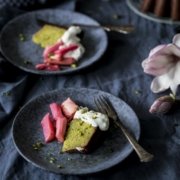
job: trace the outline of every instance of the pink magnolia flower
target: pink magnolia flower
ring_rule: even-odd
[[[180,83],[180,34],[178,34],[174,36],[173,41],[171,44],[165,44],[156,46],[155,48],[151,50],[148,57],[142,62],[142,66],[144,70],[144,72],[151,75],[156,76],[153,80],[151,84],[151,90],[155,93],[161,92],[169,88],[170,88],[174,95],[176,94],[177,88]]]
[[[175,101],[175,100],[172,96],[166,95],[167,96],[163,96],[155,100],[151,106],[149,110],[150,113],[159,113],[164,114],[168,112],[172,107]]]

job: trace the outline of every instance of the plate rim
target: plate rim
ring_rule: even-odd
[[[117,162],[112,164],[107,167],[103,168],[90,172],[80,172],[76,173],[56,172],[52,170],[50,170],[34,162],[25,155],[21,151],[17,144],[16,145],[16,140],[14,137],[14,124],[15,124],[17,120],[16,120],[23,110],[27,105],[28,107],[29,103],[33,103],[33,101],[37,101],[37,100],[42,98],[45,96],[58,93],[60,91],[70,91],[76,88],[59,88],[61,89],[52,90],[41,94],[32,98],[24,104],[21,108],[16,114],[13,120],[11,131],[11,135],[13,142],[14,145],[19,154],[27,161],[37,167],[51,173],[67,175],[85,175],[98,173],[104,171],[113,167],[117,165],[126,159],[133,151],[133,148],[130,144],[129,151],[119,162]],[[97,91],[101,93],[105,94],[108,96],[112,96],[119,99],[121,101],[131,110],[134,114],[136,118],[136,122],[138,127],[137,137],[135,137],[138,141],[140,138],[141,132],[141,128],[139,119],[135,112],[125,101],[118,97],[108,92],[97,89],[87,88],[80,88],[78,89],[79,93],[81,90],[93,91]]]
[[[76,73],[85,69],[93,65],[103,56],[107,49],[108,45],[108,39],[107,34],[105,30],[101,29],[104,37],[103,36],[104,42],[104,48],[102,51],[102,52],[97,58],[87,65],[80,67],[82,66],[69,70],[71,71],[66,71],[62,70],[58,71],[47,71],[35,70],[37,69],[32,70],[23,66],[21,66],[13,62],[13,59],[8,57],[7,53],[4,52],[2,44],[2,40],[4,32],[5,32],[9,25],[15,21],[18,21],[18,19],[23,17],[24,16],[39,13],[51,11],[55,12],[63,12],[75,14],[88,18],[94,21],[95,24],[100,25],[100,24],[97,20],[92,17],[82,13],[74,11],[61,9],[57,9],[47,8],[47,9],[31,11],[32,12],[26,12],[16,16],[8,21],[3,27],[0,32],[0,51],[7,61],[17,68],[29,73],[41,75],[46,75],[44,76],[51,75],[63,75]]]
[[[171,25],[180,25],[180,21],[173,21],[169,18],[163,18],[157,17],[154,15],[150,13],[146,13],[142,12],[135,6],[133,5],[137,3],[133,1],[132,3],[132,0],[126,0],[126,2],[129,8],[134,12],[142,17],[152,21],[154,22],[163,23]],[[139,1],[141,0],[137,0]]]

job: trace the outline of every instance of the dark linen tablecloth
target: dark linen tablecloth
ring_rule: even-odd
[[[158,44],[171,42],[172,37],[176,33],[173,26],[170,25],[160,24],[147,20],[133,13],[127,6],[124,0],[98,0],[84,1],[61,1],[49,7],[56,8],[65,8],[86,14],[92,17],[102,24],[132,24],[136,26],[136,31],[129,35],[125,35],[113,33],[108,33],[109,44],[106,52],[99,62],[87,69],[75,74],[69,75],[43,76],[30,74],[17,69],[0,56],[0,164],[0,179],[5,180],[46,180],[65,179],[69,180],[90,179],[135,180],[174,180],[179,179],[180,175],[180,112],[178,106],[170,113],[166,115],[151,115],[148,110],[153,101],[162,94],[153,94],[150,89],[150,84],[153,77],[148,75],[144,74],[141,64],[142,60],[147,56],[151,48]],[[130,105],[136,113],[139,119],[141,127],[141,131],[140,144],[155,155],[155,159],[149,163],[140,163],[135,152],[134,152],[120,164],[112,168],[97,174],[85,176],[70,176],[53,174],[42,170],[29,163],[20,156],[14,146],[11,135],[11,128],[14,118],[20,107],[32,98],[51,90],[64,88],[73,87],[77,88],[84,87],[98,89],[108,92],[122,99]],[[25,12],[23,8],[9,7],[3,4],[0,10],[0,29],[8,21],[17,15]]]

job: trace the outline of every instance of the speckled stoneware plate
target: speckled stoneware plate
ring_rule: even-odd
[[[105,51],[107,47],[107,36],[104,30],[99,28],[82,28],[83,32],[84,32],[83,37],[81,41],[86,50],[84,55],[79,61],[77,68],[66,68],[62,70],[56,71],[43,71],[35,69],[36,64],[42,63],[43,60],[42,55],[44,49],[37,45],[32,42],[32,35],[39,30],[42,26],[37,21],[38,18],[44,21],[59,25],[70,25],[74,23],[89,24],[96,25],[100,24],[88,16],[78,13],[69,11],[59,10],[39,10],[41,11],[36,11],[24,14],[17,17],[9,22],[2,30],[0,40],[1,50],[3,54],[7,59],[10,62],[21,69],[25,71],[33,73],[46,75],[53,74],[66,74],[78,71],[91,65],[97,61],[101,57]],[[25,37],[25,41],[21,41],[19,37],[20,33]]]
[[[125,138],[119,128],[115,127],[113,123],[111,125],[105,136],[96,149],[88,154],[73,153],[59,153],[62,145],[56,141],[47,144],[38,151],[34,150],[32,145],[39,141],[44,141],[42,129],[40,123],[43,117],[49,111],[49,104],[53,102],[61,103],[63,101],[68,97],[72,98],[78,105],[85,106],[89,107],[90,109],[97,110],[97,109],[93,101],[94,98],[100,96],[98,95],[103,95],[109,99],[114,107],[118,115],[122,122],[137,139],[139,139],[140,133],[140,127],[139,122],[135,113],[125,102],[118,98],[110,94],[97,90],[83,88],[77,89],[69,88],[71,89],[62,89],[50,92],[42,95],[34,99],[29,102],[20,110],[15,118],[13,125],[12,132],[14,143],[19,153],[28,161],[32,163],[36,166],[49,171],[56,173],[67,174],[80,175],[99,172],[103,170],[107,169],[119,163],[127,157],[132,151],[132,147],[129,143]],[[55,163],[50,163],[50,156],[56,159]],[[58,164],[62,166],[62,168],[57,168]]]
[[[152,13],[145,13],[140,10],[140,7],[142,0],[126,0],[127,4],[130,8],[132,10],[137,14],[149,20],[151,20],[155,22],[162,23],[170,24],[174,25],[172,24],[180,25],[180,21],[173,21],[169,18],[161,18],[156,16]]]

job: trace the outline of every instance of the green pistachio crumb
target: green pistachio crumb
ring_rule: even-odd
[[[112,15],[113,19],[120,19],[121,17],[121,16],[117,14],[114,14]]]
[[[53,157],[50,157],[50,160],[55,161],[57,160]]]
[[[61,165],[57,165],[57,168],[61,168],[60,169],[64,167]]]
[[[96,119],[97,117],[97,115],[93,115],[92,118],[92,119]]]
[[[84,107],[86,108],[82,108],[81,111],[82,115],[83,114],[87,112],[88,112],[88,108]]]
[[[19,40],[21,41],[25,41],[25,37],[21,32],[19,35]]]
[[[49,160],[50,163],[53,164],[54,164],[54,161],[53,160]]]
[[[39,142],[34,143],[32,146],[34,150],[39,150],[45,145],[43,143],[39,141]]]
[[[55,155],[51,152],[48,152],[47,154],[48,156],[52,156]]]
[[[53,53],[49,53],[48,56],[49,57],[53,56],[55,54]]]
[[[137,95],[140,95],[142,93],[138,90],[136,90],[133,92]]]
[[[24,64],[28,65],[32,64],[30,61],[26,60],[23,61]]]
[[[76,68],[77,66],[77,64],[71,64],[71,68]]]

